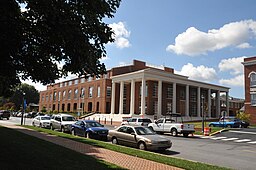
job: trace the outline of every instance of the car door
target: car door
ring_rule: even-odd
[[[155,125],[154,130],[157,131],[162,132],[164,129],[164,127],[163,123],[164,119],[158,119],[155,123]]]
[[[136,134],[133,128],[131,127],[127,127],[126,131],[123,135],[123,139],[125,143],[127,146],[131,146],[136,147],[137,145]]]
[[[84,137],[86,132],[86,123],[85,123],[82,121],[81,120],[79,126],[77,126],[77,130],[79,134],[79,135]]]
[[[56,116],[55,119],[53,126],[55,129],[61,129],[61,117],[60,116]]]

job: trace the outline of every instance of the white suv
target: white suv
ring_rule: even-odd
[[[152,122],[149,118],[130,118],[126,121],[121,123],[121,125],[125,125],[138,126],[148,126],[149,123],[153,123]]]
[[[50,127],[52,130],[57,129],[61,131],[62,132],[69,132],[70,130],[71,125],[75,123],[76,122],[75,118],[71,115],[67,114],[56,114],[58,115],[54,115],[51,117],[50,126]]]

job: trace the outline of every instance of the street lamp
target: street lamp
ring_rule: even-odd
[[[22,100],[22,107],[23,109],[21,119],[21,125],[23,125],[23,119],[25,111],[25,94],[27,93],[23,92],[22,95],[23,95]]]
[[[201,96],[202,102],[202,107],[201,105],[202,109],[202,131],[204,134],[204,96],[203,95]]]

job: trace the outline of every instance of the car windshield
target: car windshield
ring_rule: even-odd
[[[149,119],[139,119],[138,122],[144,122],[151,123],[153,122]]]
[[[146,127],[135,127],[136,133],[139,135],[153,135],[156,133],[154,132],[150,129]]]
[[[97,122],[86,122],[86,127],[102,127],[102,125]]]
[[[64,121],[75,121],[75,118],[71,116],[63,116],[62,119]]]
[[[41,117],[41,120],[50,120],[50,117]]]

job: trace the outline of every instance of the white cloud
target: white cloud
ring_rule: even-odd
[[[241,49],[252,48],[252,46],[248,43],[243,43],[236,46],[236,47]]]
[[[119,22],[117,23],[109,24],[109,28],[110,27],[112,28],[114,33],[113,37],[115,40],[115,45],[119,48],[126,48],[131,46],[131,45],[128,39],[130,36],[130,31],[129,31],[125,28],[125,24],[123,22]]]
[[[190,56],[194,56],[202,54],[206,54],[207,52],[212,51],[218,50],[226,47],[235,46],[239,48],[244,47],[251,47],[247,42],[250,38],[256,38],[256,21],[252,20],[246,20],[238,22],[233,22],[225,25],[219,29],[208,30],[208,32],[203,32],[193,27],[188,28],[186,31],[178,35],[175,39],[175,45],[169,45],[166,49],[167,51],[176,53],[177,54],[184,54]]]
[[[231,71],[229,72],[233,75],[237,75],[243,73],[244,68],[241,62],[243,62],[245,57],[244,56],[242,57],[233,58],[225,59],[221,60],[221,61],[218,66],[220,71]]]
[[[233,78],[229,79],[223,79],[219,80],[219,83],[223,85],[234,86],[244,86],[244,75],[242,74],[240,75],[239,75]]]
[[[211,81],[217,78],[217,75],[215,69],[203,66],[204,65],[197,66],[199,67],[194,67],[193,64],[189,63],[188,64],[183,66],[181,70],[182,71],[175,71],[176,74],[180,74],[186,76],[187,76],[191,79],[193,79],[203,81]]]

